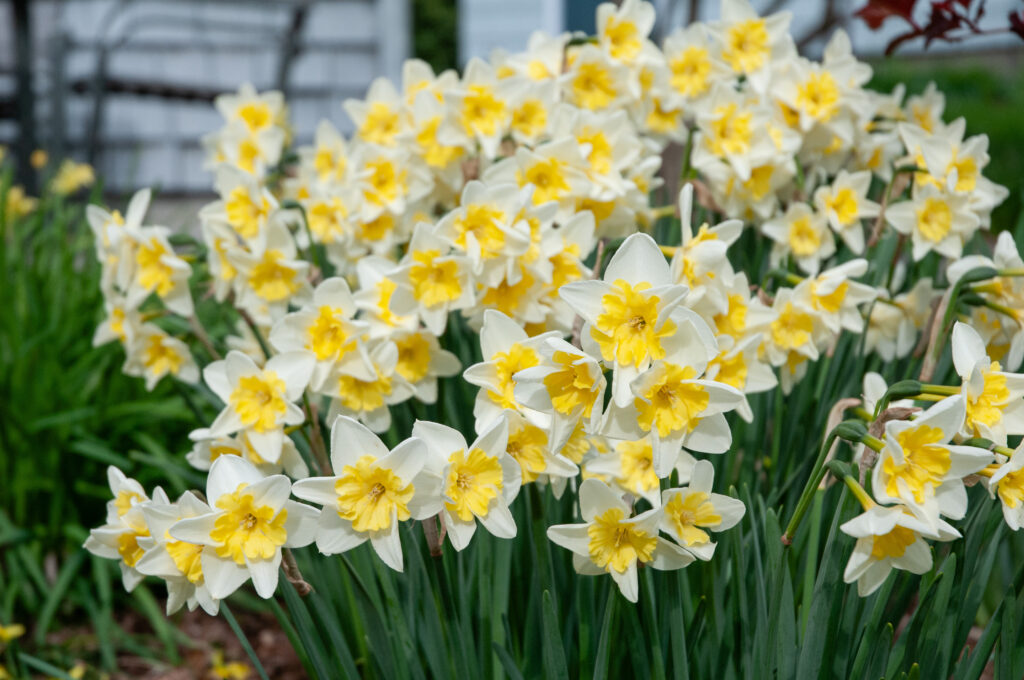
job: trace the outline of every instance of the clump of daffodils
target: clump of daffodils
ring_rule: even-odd
[[[89,207],[106,306],[94,342],[119,341],[126,351],[125,372],[143,378],[150,389],[166,377],[211,400],[218,415],[194,429],[186,461],[208,474],[206,488],[173,501],[111,469],[108,519],[86,542],[93,553],[120,561],[127,589],[149,574],[167,581],[169,612],[185,605],[216,613],[219,601],[251,579],[258,595],[272,597],[282,568],[294,578],[292,551],[311,544],[328,556],[368,543],[387,566],[403,570],[402,525],[420,519],[440,551],[445,536],[456,551],[466,549],[478,529],[509,540],[519,533],[512,507],[526,484],[577,497],[580,521],[549,527],[550,540],[571,551],[580,574],[609,574],[630,601],[638,598],[637,568],[677,569],[714,555],[713,535],[742,521],[743,502],[716,491],[713,459],[733,450],[731,422],[754,419],[750,395],[797,389],[810,363],[829,356],[842,334],[861,335],[860,347],[887,362],[908,356],[948,306],[958,278],[972,274],[970,325],[957,325],[952,353],[964,385],[916,418],[889,421],[873,448],[872,496],[858,486],[866,513],[842,526],[858,542],[846,576],[870,593],[893,566],[919,572],[932,564],[926,540],[951,540],[966,507],[964,477],[984,475],[1015,529],[1024,519],[1024,454],[1006,456],[958,442],[981,436],[1002,447],[1023,431],[1020,375],[1024,262],[1004,233],[992,258],[960,256],[1008,192],[985,178],[987,138],[964,138],[964,121],[942,122],[944,98],[932,88],[916,97],[868,90],[871,68],[855,58],[845,32],[834,34],[819,63],[799,56],[788,32],[789,13],[759,17],[745,0],[723,0],[720,21],[681,28],[658,46],[649,39],[655,12],[648,2],[600,5],[596,37],[533,35],[525,52],[471,60],[462,75],[408,60],[399,83],[376,79],[363,99],[344,103],[353,131],[347,136],[325,119],[297,149],[283,96],[245,86],[215,102],[225,124],[203,140],[217,198],[198,213],[202,239],[177,249],[168,229],[147,223],[148,189],[134,195],[124,212]],[[453,429],[438,393],[455,379],[478,388],[471,408],[473,433]],[[440,422],[421,420],[387,446],[378,435],[394,431],[393,410],[409,401],[427,404]],[[656,205],[664,154],[682,151],[684,172],[677,201]],[[209,297],[222,306],[234,334],[211,338],[194,302]],[[763,243],[770,276],[734,267],[740,238]],[[939,279],[908,280],[904,260],[957,259]],[[673,214],[671,246],[654,241],[653,226]],[[898,250],[879,264],[878,242],[888,237]],[[882,288],[864,281],[893,262]],[[476,333],[479,356],[455,339]],[[997,271],[981,284],[973,273],[981,266]]]

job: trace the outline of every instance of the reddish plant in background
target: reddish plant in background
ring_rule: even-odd
[[[870,0],[856,14],[873,30],[877,30],[890,17],[901,19],[909,26],[908,30],[894,38],[886,48],[886,54],[892,54],[901,44],[919,37],[924,37],[926,48],[935,40],[958,42],[968,37],[1012,32],[1024,39],[1024,10],[1012,11],[1008,14],[1008,26],[981,28],[980,23],[985,14],[985,0],[893,0]],[[922,5],[929,5],[927,22],[922,23],[914,19],[915,10]]]

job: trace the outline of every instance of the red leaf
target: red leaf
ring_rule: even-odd
[[[1009,15],[1010,31],[1016,34],[1024,40],[1024,10],[1017,12],[1011,12]]]
[[[873,30],[877,30],[887,18],[894,16],[901,18],[913,25],[913,11],[917,0],[869,0],[867,4],[854,14],[859,17]]]

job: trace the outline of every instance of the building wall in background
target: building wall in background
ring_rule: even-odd
[[[96,100],[91,91],[102,49],[108,49],[107,71],[109,79],[209,92],[234,90],[245,81],[262,90],[277,87],[282,51],[297,2],[220,0],[174,2],[95,0],[38,0],[31,5],[35,41],[38,136],[43,144],[54,141],[62,128],[68,153],[82,159],[92,129]],[[298,53],[289,70],[286,90],[297,141],[309,141],[319,119],[328,118],[347,131],[351,125],[340,104],[347,97],[361,97],[375,76],[399,77],[403,60],[409,56],[410,24],[408,0],[336,0],[308,3],[308,15],[297,37]],[[211,103],[112,92],[104,97],[96,163],[109,189],[126,192],[148,184],[170,192],[209,191],[211,176],[202,169],[201,137],[222,124]],[[0,71],[7,73],[14,65],[9,49],[0,47]],[[16,132],[11,122],[0,123],[0,143],[9,143]],[[0,21],[0,46],[11,45],[10,22]],[[13,92],[13,78],[0,76],[0,93]]]

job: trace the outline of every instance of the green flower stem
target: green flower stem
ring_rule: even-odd
[[[931,384],[922,384],[920,392],[923,394],[944,396],[953,396],[960,393],[961,389],[959,387]]]
[[[1001,304],[996,303],[986,299],[983,303],[985,307],[1005,315],[1015,320],[1020,320],[1020,312],[1014,309]]]
[[[683,154],[683,162],[680,177],[681,185],[689,180],[689,176],[691,168],[691,158],[693,146],[693,139],[695,127],[691,127],[688,133],[685,148]]]
[[[792,285],[797,285],[802,282],[804,278],[780,268],[774,268],[767,272],[761,282],[761,288],[765,290],[770,279],[774,278],[783,281]]]
[[[266,360],[269,360],[273,353],[272,353],[266,340],[263,336],[255,322],[246,310],[239,310],[242,318],[256,338]]]
[[[853,413],[859,418],[865,421],[870,423],[874,420],[874,416],[868,411],[864,408],[859,406],[852,409]]]
[[[308,424],[310,422],[312,433],[310,439],[310,443],[313,454],[317,460],[322,475],[329,476],[333,475],[332,467],[328,456],[326,444],[321,430],[318,412],[311,403],[308,395],[308,391],[303,391],[303,402],[307,417]]]
[[[854,477],[844,470],[836,477],[841,478],[844,483],[857,499],[866,512],[876,505],[874,501],[864,488]],[[829,470],[835,474],[837,470]]]
[[[880,413],[886,409],[891,401],[906,398],[912,398],[922,392],[923,388],[922,383],[916,380],[904,380],[893,384],[889,387],[883,396],[877,402],[872,420],[877,419]]]
[[[884,442],[870,435],[864,434],[861,438],[861,442],[876,452],[880,452],[884,447]]]
[[[796,531],[802,519],[809,507],[816,491],[826,472],[825,463],[828,453],[837,437],[841,437],[849,441],[861,442],[868,437],[863,423],[859,421],[844,421],[835,427],[826,438],[815,461],[811,474],[798,502],[793,516],[788,525],[781,541],[787,546],[791,544]]]
[[[954,317],[956,313],[958,299],[963,289],[975,283],[996,277],[998,273],[993,267],[978,267],[965,273],[953,286],[949,293],[948,303],[944,313],[939,330],[940,334],[951,326]],[[930,359],[932,364],[936,363],[945,343],[936,342],[934,347],[930,348]]]

